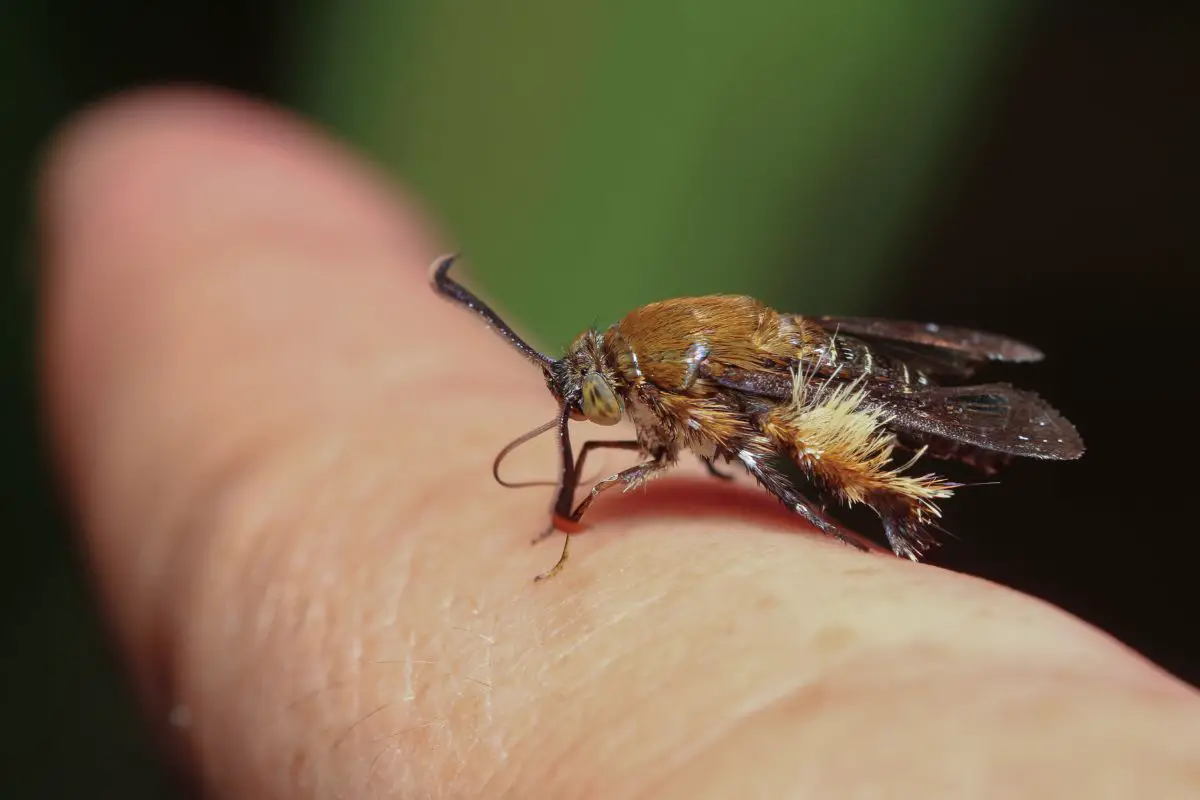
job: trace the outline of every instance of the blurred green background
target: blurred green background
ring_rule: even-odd
[[[932,0],[768,2],[529,2],[176,3],[7,0],[0,10],[0,64],[6,109],[0,136],[0,244],[11,257],[3,308],[3,407],[4,591],[1,796],[171,796],[175,791],[148,745],[87,598],[86,565],[70,535],[69,512],[52,486],[39,432],[34,378],[37,264],[32,189],[42,150],[55,127],[91,100],[148,82],[196,79],[264,95],[310,116],[414,189],[468,255],[473,281],[549,349],[559,347],[581,328],[660,297],[718,291],[753,294],[789,310],[928,318],[1001,330],[1035,341],[1051,354],[1051,366],[1013,376],[1042,390],[1077,420],[1093,450],[1075,471],[1015,468],[1006,488],[1019,506],[991,492],[964,497],[949,525],[971,535],[939,556],[940,562],[1034,592],[1094,621],[1193,681],[1200,679],[1200,655],[1178,620],[1197,609],[1183,567],[1197,543],[1171,533],[1186,516],[1152,497],[1185,496],[1183,483],[1162,467],[1180,452],[1113,420],[1139,402],[1113,373],[1143,367],[1147,353],[1165,360],[1195,329],[1183,292],[1200,252],[1195,233],[1195,143],[1200,140],[1191,74],[1200,74],[1200,19],[1164,4]],[[1156,484],[1136,481],[1117,508],[1112,484],[1152,458]]]
[[[750,2],[733,14],[724,1],[545,3],[374,4],[390,10],[386,21],[330,6],[308,23],[302,41],[314,67],[298,71],[297,98],[405,178],[451,227],[484,282],[513,312],[553,342],[564,341],[592,319],[613,320],[634,305],[662,297],[721,291],[801,299],[812,307],[865,308],[887,282],[879,280],[929,192],[1012,30],[1019,5],[1003,0],[967,4],[950,0],[885,5],[871,0],[796,3]]]

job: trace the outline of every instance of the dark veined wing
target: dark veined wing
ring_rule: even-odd
[[[858,317],[816,316],[807,318],[817,323],[831,333],[844,333],[866,340],[871,344],[885,344],[900,357],[911,362],[913,358],[926,358],[956,370],[969,369],[971,364],[985,361],[1034,362],[1042,359],[1045,355],[1036,348],[1011,338],[987,332],[937,324]]]
[[[1085,449],[1082,439],[1072,424],[1037,395],[1005,383],[948,387],[932,386],[908,393],[881,393],[868,395],[868,403],[885,411],[890,417],[888,427],[902,434],[908,432],[918,440],[931,436],[999,453],[1053,460],[1071,460],[1081,457]],[[792,396],[792,376],[778,371],[740,369],[715,363],[706,363],[700,368],[704,377],[718,386],[784,402]]]
[[[790,371],[766,369],[754,370],[732,366],[713,359],[707,359],[699,365],[701,376],[719,386],[756,396],[778,400],[786,400],[792,397],[793,389],[793,377]]]
[[[983,449],[1020,456],[1056,460],[1078,459],[1084,452],[1083,441],[1073,425],[1039,396],[1004,383],[995,383],[975,386],[949,387],[931,387],[918,392],[871,398],[870,402],[882,408],[892,417],[887,426],[899,432],[911,432],[969,444]]]

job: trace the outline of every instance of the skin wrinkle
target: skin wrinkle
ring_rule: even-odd
[[[609,738],[615,735],[614,730],[622,727],[614,722],[624,716],[623,707],[618,705],[609,715],[590,719],[585,728],[589,731],[603,730]],[[604,760],[593,744],[584,740],[564,743],[561,758],[568,761],[574,753],[584,752],[592,759]],[[585,658],[589,664],[595,664],[595,676],[601,676],[608,672],[607,680],[616,685],[641,685],[637,680],[625,681],[613,669],[610,662],[593,661]],[[621,651],[623,655],[635,654],[646,646],[653,646],[654,642],[632,641],[618,634],[627,649]],[[692,658],[684,658],[680,660],[689,662],[689,672],[705,672],[703,665]],[[930,634],[936,636],[941,622],[933,619],[930,624]],[[835,669],[831,664],[823,663],[830,660],[825,659],[816,676],[818,679],[823,671]],[[885,654],[868,659],[878,663],[886,663],[889,659]],[[592,680],[586,675],[579,680],[580,689],[586,687]],[[1004,644],[1000,642],[994,647],[1002,657]],[[753,662],[757,659],[753,654],[743,654],[743,658]],[[652,687],[643,694],[652,695],[658,690]],[[567,696],[573,695],[569,686],[562,692]],[[901,633],[897,638],[899,645],[906,640]],[[684,640],[688,639],[686,632],[680,630],[679,634]],[[635,697],[631,703],[635,708],[639,703]],[[664,669],[667,674],[675,674],[673,669]],[[633,763],[625,766],[637,767],[636,758]],[[686,598],[681,598],[681,603],[686,605]],[[769,659],[769,654],[763,654]],[[820,627],[816,631],[825,629]]]
[[[270,438],[268,435],[264,434],[259,425],[259,429],[252,435],[257,437],[259,441],[245,442],[241,442],[247,451],[268,453],[278,449],[276,446],[263,444],[262,440]],[[277,435],[278,440],[285,440],[288,436],[292,435],[291,432],[286,431]],[[237,441],[242,437],[240,435],[232,437],[231,441]],[[180,570],[170,570],[168,574],[177,574]],[[295,463],[305,463],[304,459],[298,459]],[[168,539],[175,537],[163,537]],[[234,481],[238,480],[235,476]]]
[[[957,669],[926,675],[915,669],[911,675],[880,674],[876,662],[868,661],[836,678],[801,685],[779,695],[747,715],[743,715],[660,777],[645,796],[692,796],[686,789],[681,792],[653,791],[657,787],[676,787],[681,783],[698,783],[710,756],[718,755],[731,740],[753,739],[766,742],[776,737],[751,733],[753,727],[771,727],[775,722],[771,715],[787,707],[804,706],[802,714],[787,710],[788,720],[800,720],[799,745],[806,739],[821,738],[825,747],[833,747],[839,754],[854,752],[857,742],[831,743],[828,738],[880,729],[827,725],[828,715],[861,716],[863,707],[889,708],[896,697],[919,696],[931,681],[937,681],[952,698],[960,685],[962,701],[948,707],[957,725],[964,709],[969,719],[994,708],[993,716],[1002,731],[1005,722],[1020,718],[1032,701],[1040,710],[1047,702],[1054,703],[1064,689],[1069,693],[1088,681],[1117,689],[1120,696],[1124,685],[1094,673],[1082,674],[1069,670],[1047,673],[1016,661],[998,674],[1012,679],[997,683],[998,693],[979,687],[968,662]],[[809,790],[803,796],[826,797],[831,792],[849,792],[858,779],[846,780],[847,771],[840,765],[818,757],[804,762],[812,767],[795,773],[809,779],[786,787],[791,791]],[[863,790],[871,797],[893,783],[896,772],[877,770],[867,775]],[[949,782],[937,796],[977,796],[967,787]],[[1058,716],[1078,733],[1086,733],[1090,727],[1075,724],[1076,707],[1058,703],[1071,717]],[[879,695],[878,702],[841,703],[837,698],[852,696],[859,698]],[[882,720],[884,732],[902,736],[905,725],[888,726],[886,717]],[[1007,782],[1001,796],[1027,796],[1013,784]],[[997,737],[1000,747],[1015,743],[1018,750],[1026,744],[1020,740],[1006,740],[1003,732]],[[1062,687],[1054,691],[1031,691],[1030,683]],[[936,706],[932,705],[918,713],[936,713]],[[934,732],[942,739],[948,735],[940,728]],[[1003,761],[1006,753],[989,751]],[[993,766],[992,771],[1015,777]],[[1186,760],[1180,760],[1176,766],[1186,768]],[[1017,695],[1018,703],[1004,698]],[[912,692],[905,692],[904,685],[912,686]],[[980,727],[967,725],[968,729],[978,731]],[[1047,725],[1032,728],[1041,732]]]
[[[246,571],[250,578],[241,582],[246,600],[255,607],[254,596],[259,593],[277,598],[270,609],[255,621],[253,632],[248,636],[235,629],[209,633],[199,621],[194,638],[202,648],[209,642],[240,641],[231,669],[224,675],[212,673],[192,675],[185,673],[183,680],[201,697],[213,698],[230,692],[249,695],[255,700],[250,708],[217,708],[216,725],[198,731],[199,745],[209,760],[221,761],[223,730],[246,723],[239,718],[256,719],[277,736],[290,728],[276,723],[299,716],[301,724],[321,729],[323,714],[319,703],[306,708],[298,716],[288,703],[275,708],[259,685],[264,678],[264,672],[276,674],[273,663],[280,640],[292,639],[298,644],[307,639],[294,637],[294,608],[304,600],[286,574],[262,576],[264,558],[248,560]],[[299,669],[288,666],[274,678],[293,680],[303,686],[308,682],[303,676],[309,664],[318,671],[324,671],[320,661],[302,658],[295,661]],[[284,736],[277,744],[281,751],[305,754],[307,764],[312,764],[311,751],[297,738]],[[194,617],[200,621],[213,616],[204,612],[211,596],[199,599]],[[214,599],[221,604],[226,593],[218,590]]]
[[[922,653],[920,658],[910,660],[923,666],[909,671],[913,674],[899,674],[881,665],[908,662],[892,648],[878,648],[865,653],[860,650],[852,656],[825,663],[818,675],[802,677],[793,684],[755,698],[747,698],[747,702],[721,726],[690,737],[682,747],[671,751],[668,758],[656,761],[655,765],[661,768],[657,779],[649,781],[643,796],[652,797],[669,796],[665,790],[673,781],[673,777],[688,772],[754,723],[782,706],[801,703],[805,697],[822,698],[832,694],[853,692],[889,694],[903,694],[906,683],[918,686],[954,681],[972,670],[970,666],[949,666],[960,654],[946,650],[940,659],[932,661],[928,658],[929,650],[917,642],[899,649],[913,649]],[[1066,683],[1097,678],[1095,673],[1065,668],[1056,677]],[[1030,670],[1029,665],[1013,662],[1008,669],[998,671],[1009,673],[1031,672],[1039,679],[1047,676],[1042,669]],[[805,725],[816,725],[811,715],[798,715]]]
[[[517,713],[537,704],[537,697],[519,696],[507,688],[507,682],[503,681],[499,684],[501,701],[497,703],[494,712],[505,717],[502,729],[508,731],[503,736],[506,769],[493,769],[473,791],[475,795],[492,796],[508,796],[517,787],[530,784],[537,786],[543,783],[537,772],[548,758],[553,759],[554,747],[546,748],[547,730],[539,713]],[[501,645],[487,645],[492,648],[494,658],[497,650],[503,650],[501,660],[509,666],[500,674],[505,678],[522,674],[521,666],[527,659],[537,661],[544,654],[539,650],[530,648],[517,651]],[[535,685],[548,688],[552,685],[543,672],[538,672],[541,663],[535,663],[533,669],[527,672],[527,680]],[[499,642],[511,641],[499,630],[494,638]],[[522,753],[527,753],[531,757],[522,757]]]
[[[190,697],[185,676],[197,653],[186,647],[195,638],[181,633],[190,630],[203,607],[203,586],[232,567],[239,569],[239,575],[247,572],[280,542],[273,537],[260,535],[269,527],[262,509],[247,517],[242,511],[250,506],[230,495],[245,495],[251,476],[262,472],[262,457],[252,454],[245,456],[232,456],[211,471],[207,480],[200,482],[191,499],[177,504],[178,521],[169,525],[175,532],[163,535],[178,544],[168,563],[157,570],[162,577],[161,583],[171,582],[173,602],[157,608],[156,641],[176,641],[180,646],[160,648],[163,653],[175,653],[176,659],[161,673],[170,688],[160,704],[171,705],[178,696]],[[227,532],[226,540],[232,538],[235,542],[221,541],[214,533]],[[250,585],[247,581],[235,579],[229,582],[236,586]],[[249,530],[251,534],[239,537],[236,532]],[[230,547],[241,554],[229,556]],[[204,673],[210,676],[214,673],[210,666]],[[267,589],[274,589],[284,584],[272,584]],[[238,620],[240,615],[228,619]]]
[[[604,622],[593,626],[581,635],[571,639],[561,651],[558,657],[560,661],[571,657],[598,633],[604,630],[618,626],[627,619],[649,610],[660,603],[668,594],[664,591],[659,591],[638,599],[628,606],[611,612]],[[605,605],[610,605],[606,598],[601,598],[586,612],[601,611]]]
[[[308,570],[312,563],[322,561],[321,556],[312,554],[311,545],[322,541],[321,537],[304,539],[309,543],[310,551],[299,553],[289,549],[292,540],[287,537],[294,529],[282,518],[273,523],[251,528],[229,520],[241,516],[236,513],[216,514],[226,521],[210,525],[208,529],[226,531],[226,538],[238,539],[244,537],[255,542],[255,549],[233,561],[244,565],[243,572],[229,582],[234,585],[249,587],[265,583],[265,592],[284,586],[283,597],[292,597],[287,613],[274,614],[275,623],[251,639],[262,643],[258,648],[242,648],[243,669],[219,681],[211,672],[204,673],[194,694],[203,695],[223,692],[222,684],[232,686],[251,681],[247,676],[261,668],[259,651],[265,648],[269,653],[272,641],[281,635],[290,639],[289,629],[295,628],[296,604],[303,601],[303,597],[297,598],[291,587],[304,585],[302,579],[298,584],[295,576]],[[227,618],[222,614],[208,614],[203,609],[206,600],[194,601],[192,610],[180,613],[182,619],[206,620]],[[271,495],[311,497],[312,493],[299,491],[289,486],[275,492],[264,493],[258,488],[243,491],[257,500]],[[203,659],[197,659],[186,647],[181,651],[180,668],[189,663],[201,663]],[[313,519],[308,507],[292,508],[293,515],[299,519]],[[399,586],[407,585],[403,569],[392,569],[390,573]],[[209,594],[221,605],[227,592],[218,585]],[[181,637],[186,641],[202,641],[207,637],[201,634]],[[238,501],[221,504],[225,507],[240,507]],[[271,513],[259,511],[255,514],[271,519]],[[239,638],[235,632],[225,634],[222,638]],[[327,647],[318,645],[317,650],[332,654]],[[213,559],[229,564],[229,558]],[[326,659],[318,658],[313,663],[321,663]],[[401,551],[393,550],[392,559]],[[358,680],[350,683],[357,688]],[[184,683],[189,683],[185,672]],[[268,533],[274,527],[276,534]]]
[[[569,761],[576,757],[584,757],[598,763],[612,764],[608,751],[620,751],[618,731],[628,730],[627,741],[637,740],[637,731],[629,728],[630,708],[636,709],[641,703],[641,698],[655,696],[663,690],[663,682],[672,681],[670,670],[651,674],[661,682],[657,685],[625,678],[631,665],[636,669],[639,653],[656,646],[661,647],[652,630],[641,633],[646,638],[635,640],[626,635],[618,637],[627,645],[603,660],[581,654],[573,661],[587,665],[573,684],[563,685],[559,695],[570,705],[572,698],[586,692],[589,686],[603,684],[641,687],[636,695],[619,694],[609,697],[601,712],[589,716],[588,724],[580,727],[577,735],[566,739],[558,738],[550,749],[543,745],[535,748],[540,757],[555,761]],[[626,770],[646,760],[646,753],[639,753],[634,757],[626,757],[620,769]],[[594,740],[598,730],[611,740],[603,744]],[[586,785],[571,784],[571,792],[585,791]],[[573,660],[561,652],[555,656],[559,662]],[[570,648],[569,653],[575,654],[579,648]]]
[[[641,686],[638,696],[614,696],[609,704],[599,716],[592,716],[590,723],[582,729],[587,732],[582,737],[562,742],[560,746],[561,758],[568,760],[578,753],[587,752],[594,758],[605,760],[603,752],[596,752],[596,746],[587,739],[595,730],[606,730],[610,736],[621,727],[618,723],[625,717],[628,704],[637,705],[641,696],[652,695],[658,692],[659,686],[643,684],[636,680],[626,679],[631,658],[646,647],[654,644],[653,639],[629,640],[627,633],[622,639],[626,644],[625,649],[604,659],[589,658],[585,653],[578,654],[588,669],[580,673],[578,680],[579,688],[584,689],[599,677],[618,686]],[[568,686],[563,693],[568,697],[573,695]],[[647,631],[643,636],[650,635]]]
[[[313,463],[313,459],[303,457],[290,460],[294,464],[310,464],[309,472],[318,476],[323,465],[319,463]],[[207,525],[209,529],[225,529],[229,526],[225,523],[215,522],[209,522]],[[289,488],[278,493],[285,496],[293,490]],[[303,492],[294,492],[302,496],[308,496]],[[303,516],[302,513],[297,516]],[[251,536],[247,538],[255,538]]]
[[[362,715],[350,725],[338,736],[331,742],[330,750],[335,753],[347,740],[352,735],[365,723],[375,716],[389,707],[392,703],[384,703],[377,706],[372,710]]]
[[[483,641],[486,646],[484,649],[490,649],[489,639],[493,637],[488,637],[475,631],[464,631],[474,641]],[[383,757],[385,751],[380,751],[372,760],[377,764],[379,759]],[[476,679],[467,674],[462,680],[474,683]],[[468,670],[472,669],[474,664],[478,663],[478,658],[471,660]],[[481,737],[474,737],[479,739],[482,744],[486,744],[486,740]],[[459,698],[463,697],[465,693],[459,691]],[[456,736],[455,741],[461,740],[461,737]],[[476,744],[475,748],[482,745]]]

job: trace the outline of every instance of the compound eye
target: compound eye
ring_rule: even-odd
[[[618,398],[601,375],[596,372],[589,372],[583,380],[581,404],[583,413],[588,420],[594,423],[607,426],[614,425],[621,421],[623,414],[623,408]]]

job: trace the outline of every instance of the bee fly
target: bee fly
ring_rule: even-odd
[[[559,529],[567,534],[559,561],[537,581],[559,573],[568,558],[570,537],[597,496],[612,487],[636,488],[669,469],[685,448],[698,456],[715,476],[727,477],[714,466],[716,459],[740,465],[784,505],[819,530],[863,550],[863,546],[798,489],[777,464],[782,458],[794,462],[822,499],[874,509],[893,552],[916,561],[934,544],[939,502],[960,486],[934,474],[913,475],[909,471],[922,455],[964,462],[990,475],[1013,456],[1067,461],[1082,456],[1085,446],[1072,424],[1036,395],[1004,383],[961,386],[984,361],[1035,362],[1044,356],[1036,348],[999,335],[939,325],[861,318],[781,314],[746,296],[722,295],[667,300],[640,307],[604,331],[585,329],[558,360],[540,353],[518,336],[495,312],[447,274],[457,256],[449,254],[434,263],[431,274],[434,290],[477,314],[532,363],[540,367],[560,410],[554,419],[514,441],[500,453],[494,466],[515,446],[556,428],[561,459],[551,525],[535,542]],[[642,452],[648,460],[599,481],[577,506],[573,500],[587,453],[599,447]],[[573,418],[611,427],[627,417],[636,428],[636,440],[586,441],[575,460],[567,423]],[[896,453],[910,454],[897,464]]]

